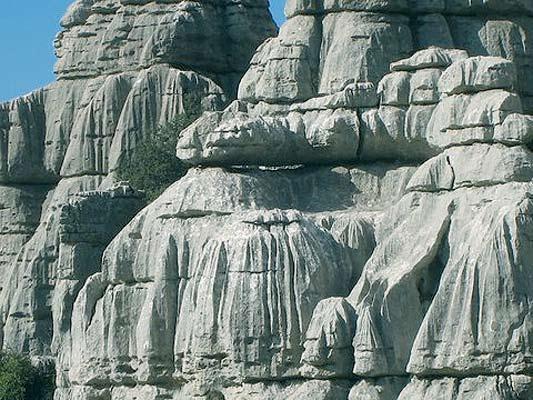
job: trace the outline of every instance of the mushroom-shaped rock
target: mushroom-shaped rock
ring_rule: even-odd
[[[316,111],[306,113],[292,112],[285,116],[255,116],[240,112],[233,112],[229,109],[222,113],[213,113],[205,115],[188,128],[183,131],[177,145],[177,157],[190,164],[225,165],[265,165],[278,166],[300,164],[316,164],[335,161],[339,162],[356,160],[359,143],[359,118],[357,112],[343,109]]]

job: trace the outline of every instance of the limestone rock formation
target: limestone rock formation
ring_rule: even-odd
[[[314,353],[346,345],[346,334],[352,334],[354,354],[352,373],[362,377],[402,376],[408,373],[416,377],[402,392],[398,399],[448,399],[481,398],[494,394],[503,399],[524,399],[530,397],[532,386],[530,382],[533,323],[529,306],[533,281],[529,270],[533,243],[531,239],[532,207],[532,142],[528,137],[503,144],[494,135],[494,131],[503,132],[516,117],[526,124],[530,117],[518,113],[522,108],[520,98],[508,90],[514,88],[511,69],[505,61],[491,58],[472,58],[454,62],[441,76],[438,82],[441,100],[434,109],[424,132],[429,146],[442,152],[421,165],[410,180],[405,197],[386,212],[379,229],[381,237],[356,286],[344,302],[345,314],[351,316],[351,325],[339,313],[335,321],[342,334],[332,335],[335,340],[323,343],[312,340],[318,331],[332,324],[318,315],[311,321],[303,362],[316,366]],[[339,367],[345,364],[343,359],[331,350],[321,364],[337,366],[337,377],[350,372]],[[477,75],[490,64],[491,74]],[[516,130],[511,136],[520,135]]]
[[[323,299],[334,295],[347,296],[359,277],[363,266],[374,249],[374,221],[383,207],[399,197],[415,169],[384,164],[370,169],[329,167],[269,170],[249,168],[232,170],[220,168],[194,169],[136,217],[114,240],[103,257],[102,272],[90,278],[76,301],[72,319],[72,340],[77,349],[70,354],[69,377],[76,393],[86,392],[88,387],[105,386],[110,379],[117,384],[107,394],[112,398],[135,395],[137,389],[128,387],[133,383],[154,386],[165,386],[169,396],[194,396],[247,382],[297,378],[303,349],[301,342],[316,306]],[[171,386],[177,379],[192,383],[184,388]],[[327,390],[324,398],[336,398]]]
[[[531,275],[533,211],[533,158],[530,120],[518,93],[516,64],[498,57],[470,57],[466,51],[430,48],[391,63],[390,70],[379,82],[349,83],[339,92],[288,105],[282,93],[278,104],[239,99],[223,111],[207,113],[183,133],[176,154],[197,166],[134,219],[105,250],[101,271],[90,278],[76,301],[72,318],[72,340],[81,351],[70,353],[68,376],[70,387],[58,390],[58,398],[136,398],[144,386],[143,398],[205,399],[214,398],[237,399],[254,398],[259,381],[263,398],[356,399],[462,399],[498,394],[502,400],[526,399],[531,393],[532,344]],[[341,110],[346,125],[331,123],[330,129],[314,131],[314,126]],[[351,97],[340,109],[330,105]],[[286,390],[278,382],[291,383]],[[336,143],[335,134],[346,140]],[[348,124],[357,129],[342,130]],[[355,147],[345,143],[351,137]]]
[[[189,93],[201,98],[201,108],[207,110],[221,109],[235,96],[236,86],[257,46],[276,31],[265,0],[215,2],[207,1],[172,1],[78,0],[71,5],[61,23],[62,29],[55,43],[58,60],[56,66],[57,81],[44,88],[0,106],[0,215],[2,239],[0,243],[1,288],[0,299],[1,347],[5,350],[25,352],[35,357],[55,357],[59,350],[69,346],[70,318],[73,302],[87,277],[100,270],[101,253],[110,241],[144,205],[140,195],[117,184],[114,172],[136,147],[156,129],[184,110],[184,100]]]
[[[9,139],[0,151],[6,213],[0,213],[8,241],[28,241],[16,258],[7,250],[2,259],[10,272],[0,296],[4,347],[55,358],[58,375],[55,400],[244,400],[463,400],[476,399],[525,400],[533,397],[533,97],[532,64],[533,8],[527,0],[409,0],[288,0],[286,8],[288,19],[277,36],[260,45],[239,85],[237,99],[229,103],[232,85],[248,63],[235,47],[245,37],[251,45],[272,32],[269,21],[253,26],[267,10],[264,2],[78,1],[68,10],[58,44],[59,83],[1,108],[0,133]],[[205,114],[181,134],[176,155],[192,166],[187,175],[133,217],[140,206],[138,194],[126,185],[113,186],[113,171],[154,125],[179,111],[186,90],[203,92]],[[200,38],[210,43],[186,52],[185,42]]]
[[[498,107],[503,110],[532,111],[533,85],[529,68],[533,51],[528,46],[533,36],[533,19],[526,16],[517,19],[511,11],[507,20],[494,11],[493,2],[485,2],[477,8],[452,4],[429,5],[422,1],[413,1],[421,15],[407,13],[407,2],[398,1],[368,2],[288,1],[287,8],[289,19],[281,29],[278,38],[267,40],[255,55],[239,87],[239,101],[224,111],[206,115],[183,134],[177,156],[194,164],[268,164],[272,165],[353,162],[361,159],[371,161],[387,159],[422,161],[435,154],[423,136],[434,107],[439,103],[439,93],[461,96],[463,103],[451,97],[447,100],[469,117],[465,121],[447,120],[437,112],[438,122],[449,126],[438,125],[439,129],[477,128],[481,125],[500,125],[495,121],[478,120],[483,107]],[[496,89],[513,89],[514,93],[497,92],[500,97],[481,96],[482,103],[468,95],[487,88]],[[460,59],[466,61],[457,64],[440,80],[442,87],[436,87],[444,69]],[[526,6],[509,2],[508,7],[530,13]],[[449,103],[440,103],[444,111],[453,112]],[[467,59],[468,54],[491,57]],[[392,62],[391,73],[383,80]],[[265,149],[266,154],[258,153],[257,148]],[[465,16],[457,17],[459,8]],[[425,49],[408,59],[418,49]],[[438,45],[438,50],[427,48]],[[483,11],[483,17],[475,16]],[[519,105],[517,94],[522,100]]]

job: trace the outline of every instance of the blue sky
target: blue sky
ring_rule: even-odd
[[[54,80],[53,67],[55,60],[53,49],[53,40],[59,28],[59,20],[68,6],[74,0],[2,0],[2,11],[0,15],[0,53],[2,57],[0,64],[0,101],[8,100],[43,86]],[[286,0],[271,0],[272,13],[278,24],[283,21],[283,7]]]

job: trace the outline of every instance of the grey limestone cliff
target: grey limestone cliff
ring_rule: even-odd
[[[0,212],[2,224],[0,246],[0,307],[1,343],[4,350],[24,352],[36,357],[54,357],[67,345],[72,303],[86,278],[99,270],[101,254],[110,241],[144,204],[139,194],[116,181],[114,172],[131,154],[136,145],[149,137],[154,130],[184,110],[184,99],[190,92],[201,98],[201,107],[205,110],[222,109],[235,95],[237,82],[243,74],[256,47],[276,30],[265,1],[162,1],[80,0],[72,4],[61,22],[62,28],[55,43],[58,60],[56,66],[57,81],[44,88],[0,106]]]
[[[181,135],[176,155],[197,167],[135,218],[104,252],[102,271],[89,280],[75,303],[71,338],[82,351],[71,353],[65,371],[72,386],[58,392],[64,397],[128,399],[138,396],[149,399],[377,399],[465,399],[469,398],[528,399],[531,393],[531,222],[532,142],[533,118],[529,116],[528,47],[533,18],[527,4],[464,3],[384,2],[288,2],[288,20],[277,37],[261,45],[239,87],[238,99],[223,111],[207,112]]]

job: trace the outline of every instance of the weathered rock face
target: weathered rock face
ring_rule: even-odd
[[[354,10],[317,9],[298,13],[282,28],[279,38],[269,40],[260,48],[240,86],[239,99],[223,111],[208,112],[182,134],[176,154],[197,167],[136,217],[114,240],[104,253],[102,271],[90,278],[74,304],[71,339],[79,350],[65,354],[65,387],[58,390],[57,398],[148,399],[233,399],[256,398],[279,399],[458,399],[494,397],[505,400],[527,399],[531,392],[533,318],[531,314],[533,200],[533,119],[526,112],[518,87],[520,71],[509,58],[471,56],[464,50],[430,47],[401,59],[402,46],[391,44],[390,33],[410,29],[409,16]],[[360,29],[373,20],[370,33],[385,35],[363,50],[355,39],[335,48],[349,29]],[[326,20],[342,17],[338,33],[324,39]],[[325,73],[328,54],[336,54],[336,78]],[[373,67],[392,60],[387,74]],[[404,17],[405,29],[394,25]]]
[[[530,304],[532,281],[529,271],[531,262],[532,186],[531,118],[520,113],[522,109],[520,98],[509,90],[515,87],[512,67],[505,60],[490,58],[471,58],[456,61],[442,74],[436,85],[441,99],[424,124],[421,138],[439,154],[422,164],[411,178],[405,197],[385,213],[377,230],[377,245],[352,293],[342,303],[343,313],[336,312],[333,323],[322,315],[332,315],[339,301],[326,300],[318,307],[308,332],[302,361],[317,369],[320,376],[344,376],[352,372],[359,377],[374,377],[411,375],[416,378],[399,395],[398,399],[452,399],[496,397],[502,399],[526,399],[531,395],[531,358],[533,325]],[[351,336],[354,355],[351,371],[337,348],[346,348]],[[385,94],[391,78],[387,75],[381,83]],[[355,385],[350,395],[362,396]],[[330,334],[332,325],[342,333]]]
[[[61,331],[54,330],[54,324],[63,324],[63,313],[70,315],[72,299],[88,276],[99,269],[101,254],[112,238],[135,214],[144,204],[142,197],[129,189],[118,187],[103,191],[94,192],[102,178],[88,177],[65,179],[51,192],[50,200],[45,203],[45,209],[39,225],[27,242],[21,244],[17,255],[9,260],[0,298],[3,313],[6,317],[3,321],[3,344],[6,349],[29,353],[36,356],[49,356],[53,335],[61,335]],[[75,195],[81,192],[87,192],[78,200]]]
[[[169,0],[158,2],[147,0],[135,1],[113,0],[78,0],[72,4],[61,22],[63,30],[58,36],[55,43],[58,60],[55,70],[60,79],[84,78],[142,69],[159,64],[185,66],[191,70],[220,77],[225,85],[235,85],[247,68],[250,56],[261,42],[274,32],[267,0],[210,1]]]
[[[191,93],[200,98],[204,110],[220,110],[235,96],[236,86],[257,46],[277,31],[264,0],[211,2],[181,1],[80,0],[72,4],[62,21],[63,29],[56,41],[58,81],[33,93],[0,106],[0,215],[2,239],[0,245],[1,288],[0,302],[3,348],[49,358],[70,345],[70,316],[74,299],[87,277],[100,270],[101,254],[110,241],[144,205],[140,195],[116,183],[113,172],[135,147],[157,128],[184,110],[184,98]]]
[[[1,116],[1,132],[32,132],[20,142],[37,148],[32,154],[4,145],[4,182],[18,182],[21,190],[34,180],[58,186],[45,202],[46,210],[36,231],[40,202],[7,200],[7,209],[16,213],[6,232],[14,237],[23,224],[33,236],[19,256],[0,298],[4,317],[4,346],[37,355],[57,354],[58,400],[266,399],[315,400],[462,400],[473,399],[524,400],[532,398],[533,350],[533,130],[531,73],[533,9],[529,1],[386,0],[380,1],[287,1],[288,20],[277,37],[263,42],[239,84],[238,99],[222,110],[229,96],[227,81],[247,64],[209,46],[222,42],[230,50],[246,20],[266,9],[264,3],[109,1],[80,0],[69,10],[59,42],[58,70],[67,91],[44,90],[19,101]],[[189,172],[117,233],[139,207],[138,195],[124,186],[110,189],[108,176],[153,125],[180,110],[184,87],[204,93],[204,115],[180,135],[176,155],[193,166]],[[40,130],[35,122],[47,118],[51,93],[62,93],[61,109],[54,107],[54,130]],[[211,38],[209,45],[186,54],[180,38]],[[67,194],[100,187],[100,191],[73,198],[68,207],[60,208]],[[242,37],[259,37],[262,28],[253,26]],[[178,56],[197,72],[186,72],[174,59]],[[46,137],[44,150],[29,139]],[[83,104],[75,119],[70,112],[72,105]],[[216,15],[217,23],[205,24],[208,15]],[[123,64],[109,62],[110,53]]]
[[[364,23],[357,26],[375,23],[372,19],[385,14],[410,16],[411,22],[410,28],[406,26],[402,33],[407,36],[401,37],[403,43],[410,44],[412,39],[415,50],[423,49],[433,45],[441,47],[465,49],[472,55],[496,56],[510,59],[515,62],[520,75],[519,90],[524,97],[528,110],[531,110],[531,98],[533,94],[533,85],[529,71],[531,63],[532,51],[531,45],[533,6],[529,0],[505,0],[501,1],[487,0],[474,1],[466,0],[391,0],[375,1],[371,0],[355,1],[331,0],[287,0],[286,12],[289,16],[310,15],[319,18],[325,14],[324,23],[334,20],[341,22],[350,13],[355,18],[361,18]],[[385,60],[405,48],[401,46],[393,47],[394,39],[381,42],[379,38],[385,38],[390,30],[389,23],[383,16],[376,28],[371,30],[371,35],[365,34],[364,27],[348,27],[340,23],[337,28],[348,33],[344,38],[344,45],[346,49],[357,47],[349,44],[351,40],[359,41],[373,47],[372,43],[383,49],[389,50],[386,46],[391,46],[392,52],[383,52]],[[350,79],[354,70],[341,60],[331,61],[332,72],[338,74],[341,80],[347,73]],[[341,57],[342,38],[334,51],[330,51],[330,44],[336,43],[328,41],[325,49],[328,55],[337,53]],[[349,36],[348,29],[361,29],[358,35]],[[379,64],[379,59],[371,57],[368,62]],[[386,65],[381,64],[378,68],[382,71],[386,71]],[[364,51],[358,54],[372,55]],[[355,17],[357,11],[359,16]]]
[[[43,203],[52,187],[47,185],[2,185],[0,188],[1,195],[0,200],[0,224],[1,228],[0,255],[0,268],[4,271],[8,270],[11,262],[16,256],[21,247],[31,238],[39,224],[41,213]]]
[[[57,182],[60,177],[88,174],[105,174],[116,166],[117,159],[158,125],[166,121],[182,109],[183,94],[193,91],[205,97],[202,104],[205,110],[219,109],[231,98],[255,48],[276,30],[264,0],[213,3],[208,1],[164,1],[77,0],[69,9],[62,21],[63,30],[56,40],[58,60],[56,68],[59,81],[46,88],[0,107],[0,140],[0,178],[2,182],[31,183]]]
[[[435,142],[430,143],[424,138],[426,126],[437,105],[446,111],[466,114],[463,122],[460,115],[449,115],[448,122],[439,116],[439,122],[449,124],[438,129],[454,129],[501,125],[491,116],[479,121],[479,113],[489,114],[482,108],[497,107],[503,111],[532,112],[533,85],[530,70],[533,48],[529,47],[533,33],[533,16],[525,3],[507,2],[499,7],[488,1],[472,7],[471,3],[407,1],[356,2],[290,1],[287,5],[288,20],[281,29],[279,36],[264,43],[254,57],[239,87],[239,101],[223,112],[207,114],[182,135],[177,155],[193,164],[258,164],[281,165],[289,163],[314,164],[395,159],[422,161],[434,155]],[[484,95],[474,99],[468,95],[488,88],[510,90],[514,93],[495,92],[499,98]],[[450,69],[441,81],[442,89],[437,86],[444,69],[455,62],[469,56],[492,56],[481,59],[473,58]],[[462,96],[463,104],[451,95],[447,102],[439,102],[441,94]],[[423,50],[414,57],[398,63],[418,49],[426,49],[437,45],[439,49]],[[525,14],[522,18],[514,17],[519,10]],[[392,62],[391,73],[382,81]],[[264,148],[266,154],[257,152],[257,148]],[[456,110],[451,110],[449,101],[455,105]],[[478,135],[486,133],[482,128]]]
[[[316,306],[323,298],[348,295],[375,246],[374,225],[380,209],[398,199],[415,168],[384,165],[371,168],[306,168],[269,171],[254,169],[229,170],[221,168],[195,169],[142,212],[117,236],[104,255],[101,273],[90,278],[76,301],[72,322],[73,351],[70,355],[68,376],[77,394],[114,381],[117,385],[106,394],[116,399],[127,393],[138,395],[137,389],[127,389],[131,385],[167,386],[168,395],[186,398],[237,386],[244,382],[298,379],[303,348],[301,342]],[[178,381],[191,382],[182,388]],[[244,387],[242,396],[250,395]]]

